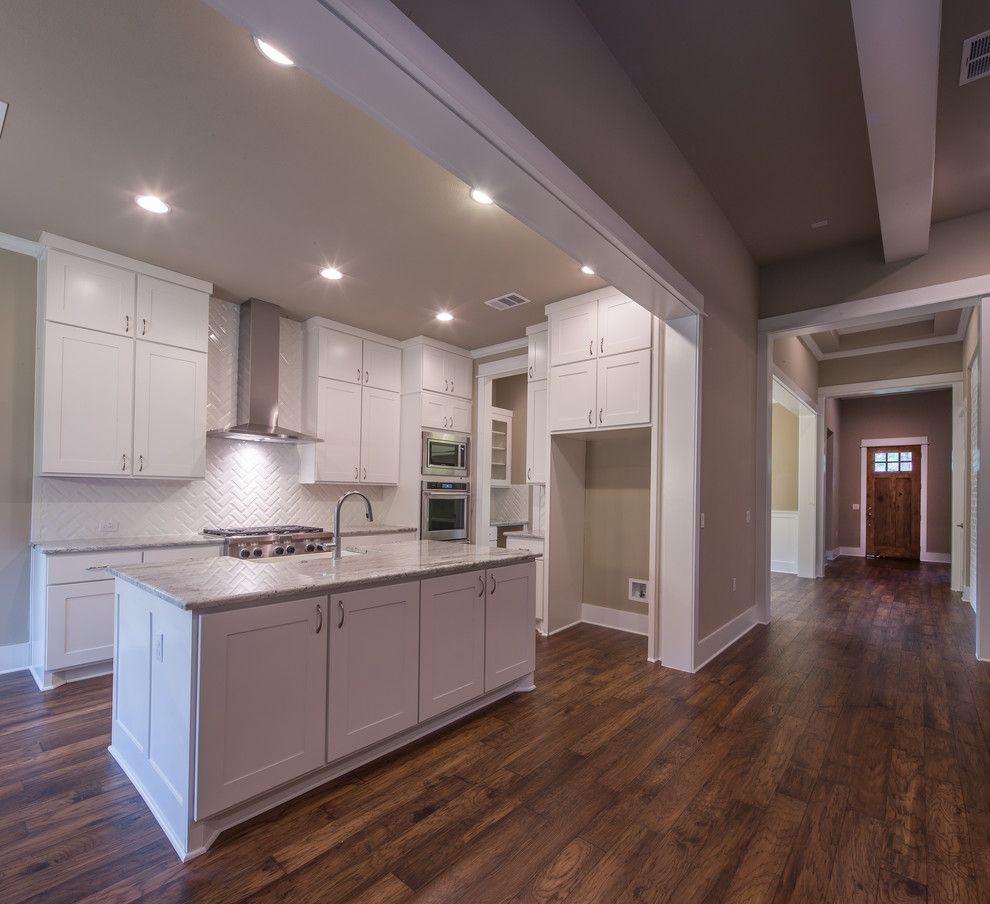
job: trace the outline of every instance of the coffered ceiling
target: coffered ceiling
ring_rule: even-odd
[[[926,346],[959,342],[963,339],[969,320],[971,308],[939,311],[931,314],[896,319],[866,326],[842,327],[802,336],[802,340],[819,361],[855,356],[899,349],[922,348]]]
[[[256,51],[250,36],[198,0],[103,0],[5,0],[0,18],[0,99],[10,104],[0,141],[0,231],[35,240],[45,230],[213,282],[220,296],[240,301],[253,296],[276,302],[297,318],[318,314],[401,339],[423,333],[473,349],[523,335],[526,326],[544,319],[543,304],[601,286],[599,279],[580,273],[579,264],[496,206],[471,202],[466,185],[301,71],[277,67]],[[511,292],[519,293],[534,303],[502,313],[482,305],[485,300]],[[166,216],[148,214],[133,203],[143,193],[161,195],[173,208]],[[317,274],[327,264],[341,269],[344,278],[330,283]],[[445,325],[433,316],[442,309],[455,314]]]

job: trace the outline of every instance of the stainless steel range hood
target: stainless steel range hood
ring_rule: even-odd
[[[294,444],[323,442],[318,438],[280,427],[278,421],[279,354],[280,310],[276,305],[256,299],[251,299],[241,305],[238,360],[237,409],[238,423],[225,429],[209,431],[207,435],[216,438]]]

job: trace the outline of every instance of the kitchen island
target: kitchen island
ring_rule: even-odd
[[[183,860],[205,852],[221,831],[422,737],[504,696],[535,688],[534,552],[425,541],[349,550],[336,562],[328,552],[279,560],[205,559],[187,563],[112,567],[116,582],[112,739],[110,751],[144,799]]]

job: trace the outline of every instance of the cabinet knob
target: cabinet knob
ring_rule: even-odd
[[[449,380],[445,380],[445,391],[449,391]]]
[[[453,393],[454,391],[454,381],[452,378],[450,381],[450,392]]]

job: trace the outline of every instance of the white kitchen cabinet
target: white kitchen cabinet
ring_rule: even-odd
[[[422,427],[431,429],[452,431],[462,433],[471,433],[472,406],[470,402],[445,395],[427,392],[421,394],[422,418]]]
[[[486,584],[484,571],[474,571],[426,580],[421,583],[419,702],[419,720],[424,721],[483,695],[485,688],[485,606]]]
[[[597,383],[598,423],[600,427],[615,427],[649,423],[651,419],[651,353],[649,349],[611,356],[598,359]]]
[[[365,387],[362,391],[360,456],[361,464],[361,481],[373,484],[399,484],[400,431],[400,420],[401,406],[399,393]]]
[[[364,339],[363,349],[364,384],[368,387],[397,393],[401,391],[402,365],[402,354],[399,348]]]
[[[424,390],[471,400],[473,392],[473,361],[468,354],[441,347],[418,338],[406,344],[403,351],[403,391],[408,393]]]
[[[50,586],[47,590],[47,603],[46,662],[49,670],[68,668],[111,659],[113,654],[113,618],[115,581],[111,580],[90,581]]]
[[[535,668],[535,633],[534,629],[535,593],[535,568],[532,562],[487,570],[486,576],[485,653],[485,692],[490,691],[533,672]]]
[[[419,631],[420,583],[408,583],[331,595],[329,690],[327,729],[328,762],[374,744],[415,725],[418,720]]]
[[[45,261],[45,316],[47,320],[119,335],[135,336],[135,274],[129,270],[54,250],[48,250]]]
[[[529,382],[527,393],[527,482],[533,484],[545,484],[548,470],[548,385],[546,380]]]
[[[137,338],[205,353],[208,349],[209,317],[208,295],[204,292],[142,274],[137,274],[137,281],[135,330]]]
[[[492,407],[490,411],[490,485],[494,487],[509,487],[512,483],[512,472],[513,412],[509,410]]]
[[[550,367],[548,410],[549,428],[550,432],[594,430],[596,425],[597,393],[597,360],[586,361]]]
[[[326,632],[331,628],[325,596],[208,614],[201,619],[199,654],[199,731],[197,741],[196,819],[201,819],[322,766],[325,762],[327,646]]]
[[[361,453],[361,414],[362,388],[359,384],[319,378],[317,384],[315,422],[306,425],[306,429],[322,438],[323,442],[300,447],[303,465],[301,479],[305,482],[324,482],[337,483],[356,482],[360,480]]]
[[[538,381],[547,379],[548,355],[548,346],[549,336],[547,328],[529,333],[528,338],[528,377],[530,381]]]
[[[598,331],[599,341],[598,350],[599,356],[615,355],[643,349],[649,349],[652,344],[653,314],[631,299],[621,294],[601,299],[598,303]]]
[[[535,570],[534,603],[536,627],[542,634],[547,634],[547,617],[543,584],[544,580],[544,557],[535,559]],[[544,553],[544,540],[530,537],[515,537],[511,534],[506,536],[506,548],[529,550],[540,553]]]
[[[351,334],[320,326],[318,333],[319,340],[318,359],[318,376],[339,381],[363,384],[364,378],[362,339]]]
[[[552,318],[549,333],[550,361],[551,365],[561,365],[584,361],[595,358],[598,350],[598,300],[592,300],[582,304],[569,307],[561,311]]]
[[[134,373],[134,341],[124,336],[50,322],[44,328],[41,461],[39,471],[46,474],[71,474],[130,475],[132,471],[132,442]]]
[[[466,399],[472,398],[473,369],[473,359],[452,353],[445,353],[445,370],[450,382],[450,393],[455,396]]]
[[[205,477],[205,445],[207,402],[207,353],[150,342],[138,342],[135,349],[133,474],[145,477]]]
[[[422,366],[421,389],[439,393],[445,393],[449,391],[449,378],[446,379],[445,364],[445,354],[443,350],[434,346],[424,345],[422,349]]]

